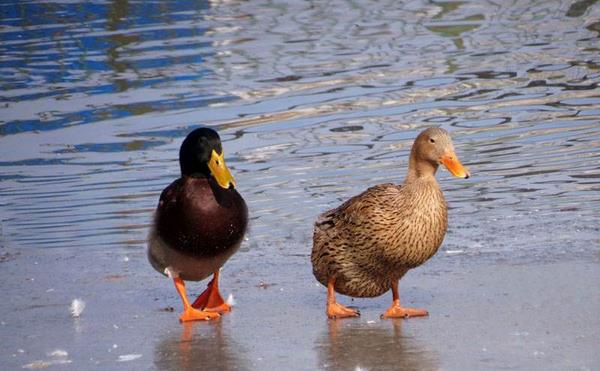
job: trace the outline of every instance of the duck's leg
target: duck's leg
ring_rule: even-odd
[[[361,314],[357,311],[344,306],[336,302],[334,287],[335,282],[335,278],[329,278],[327,288],[328,289],[327,302],[327,307],[326,312],[329,318],[334,319],[338,318],[355,317],[359,316]]]
[[[396,280],[392,285],[392,289],[393,301],[392,305],[380,316],[383,318],[406,318],[413,317],[428,316],[428,312],[422,309],[410,308],[400,306],[400,303],[398,289],[398,283]]]
[[[198,320],[208,320],[220,317],[218,313],[197,310],[191,306],[187,298],[184,281],[181,278],[177,277],[173,278],[175,285],[176,289],[180,296],[184,306],[184,310],[180,317],[180,321],[182,322]]]
[[[214,272],[213,279],[209,283],[205,291],[196,299],[192,305],[193,308],[198,308],[203,310],[207,312],[213,312],[220,313],[227,312],[231,311],[231,306],[225,302],[220,293],[218,286],[219,270]]]

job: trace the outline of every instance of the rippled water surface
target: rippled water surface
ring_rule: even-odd
[[[439,177],[451,206],[451,229],[444,248],[471,254],[507,254],[548,256],[597,251],[600,177],[600,8],[594,1],[438,2],[196,2],[31,2],[1,3],[0,92],[0,209],[3,244],[20,247],[141,248],[159,191],[178,175],[177,148],[187,132],[199,124],[217,127],[224,139],[227,158],[253,214],[248,252],[280,246],[291,240],[302,244],[302,251],[291,252],[282,247],[280,254],[308,254],[312,220],[319,212],[377,182],[402,181],[412,140],[423,127],[440,126],[452,132],[459,155],[475,175],[467,181],[452,179],[443,171]]]

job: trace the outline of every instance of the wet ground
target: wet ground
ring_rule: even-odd
[[[600,4],[595,1],[452,2],[196,2],[99,2],[88,4],[69,2],[0,3],[0,286],[5,299],[0,302],[0,364],[9,369],[48,367],[78,369],[357,369],[595,369],[599,366],[600,256],[600,92]],[[440,126],[452,132],[458,154],[474,176],[467,180],[454,179],[443,171],[437,174],[450,206],[450,228],[441,250],[430,262],[408,274],[400,284],[404,302],[430,310],[430,318],[380,322],[378,314],[390,304],[387,296],[369,300],[339,299],[361,309],[362,318],[330,323],[324,316],[325,290],[312,278],[309,260],[312,225],[316,215],[375,183],[402,180],[412,139],[427,126]],[[171,283],[154,272],[144,258],[145,237],[160,190],[178,175],[177,150],[184,135],[199,124],[214,126],[221,133],[229,165],[251,210],[251,227],[244,245],[223,270],[222,287],[238,301],[234,311],[217,322],[181,326],[177,320],[180,304]],[[88,304],[79,319],[71,318],[68,305],[77,297]],[[191,292],[202,291],[204,283],[190,284]]]
[[[3,294],[11,299],[0,302],[2,316],[0,341],[5,345],[1,355],[5,370],[46,365],[62,369],[187,369],[262,370],[266,369],[325,370],[463,370],[467,369],[572,370],[595,370],[598,365],[597,347],[600,331],[598,283],[600,279],[599,260],[537,263],[462,261],[440,254],[425,266],[408,274],[401,282],[401,293],[406,304],[428,308],[429,318],[402,320],[380,320],[379,315],[389,306],[391,297],[384,296],[374,299],[339,299],[362,310],[360,318],[329,322],[324,315],[325,289],[315,284],[303,256],[278,261],[275,269],[273,259],[251,260],[234,258],[222,272],[223,293],[233,293],[236,305],[231,313],[212,323],[201,322],[182,325],[177,320],[180,302],[169,282],[148,269],[143,253],[110,251],[73,255],[68,251],[24,250],[2,266]],[[83,298],[87,305],[80,318],[71,318],[67,307],[74,297]],[[190,293],[200,293],[205,284],[189,284]],[[50,356],[57,349],[69,353],[64,357]]]

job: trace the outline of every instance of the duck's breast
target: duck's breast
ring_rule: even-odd
[[[447,227],[447,208],[442,192],[436,187],[425,187],[415,191],[407,187],[402,189],[402,194],[398,201],[394,204],[397,210],[395,214],[396,218],[392,232],[387,234],[388,238],[383,249],[383,260],[394,266],[409,268],[413,268],[422,264],[435,254],[443,241]]]
[[[243,199],[235,189],[224,189],[216,184],[212,179],[185,177],[174,182],[163,191],[155,216],[155,226],[157,235],[167,244],[180,252],[198,257],[210,257],[222,254],[224,250],[238,247],[246,230],[248,214],[247,207]]]

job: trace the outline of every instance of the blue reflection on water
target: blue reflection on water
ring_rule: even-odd
[[[41,3],[17,2],[0,5],[1,18],[0,27],[5,29],[1,34],[0,54],[4,56],[0,61],[0,83],[4,92],[0,96],[0,102],[24,102],[47,98],[64,99],[77,94],[89,96],[114,94],[142,88],[159,89],[168,84],[180,82],[196,82],[211,77],[212,71],[203,65],[205,58],[214,53],[210,42],[200,39],[207,29],[201,25],[201,12],[209,8],[207,1],[150,2],[116,1],[112,2],[75,4],[71,3]],[[184,99],[162,97],[114,105],[105,104],[67,113],[56,112],[53,116],[0,122],[0,135],[16,134],[21,132],[54,130],[75,124],[80,125],[107,119],[121,118],[148,112],[197,107],[233,100],[232,96],[216,96],[200,90]]]

